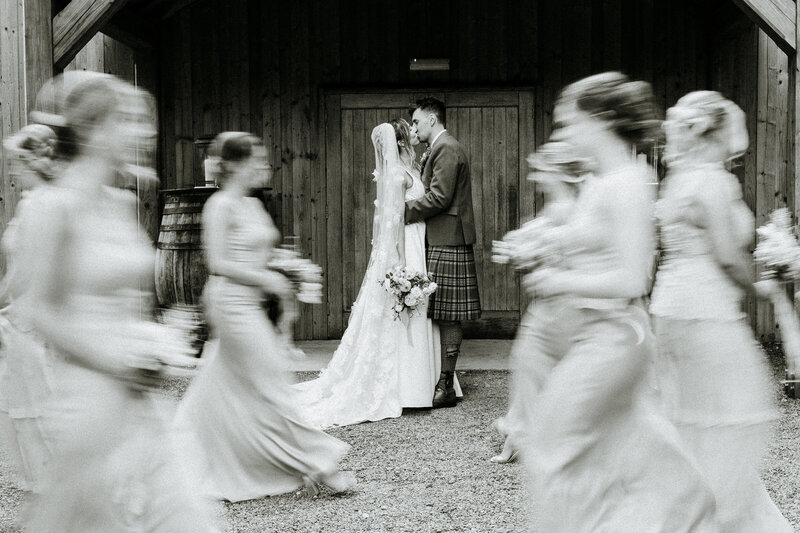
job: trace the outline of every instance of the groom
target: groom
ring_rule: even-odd
[[[433,395],[433,408],[455,406],[456,395],[453,385],[454,373],[462,339],[461,321],[479,318],[481,311],[473,249],[476,236],[472,200],[469,163],[466,152],[456,139],[445,130],[446,120],[444,103],[434,98],[418,100],[412,112],[412,127],[421,142],[427,143],[429,147],[423,160],[422,178],[427,193],[422,197],[405,203],[405,224],[426,221],[426,251],[428,275],[439,286],[429,299],[428,316],[439,325],[441,336],[441,374]]]

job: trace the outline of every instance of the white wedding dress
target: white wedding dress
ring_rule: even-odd
[[[358,296],[352,308],[348,326],[331,361],[318,378],[294,385],[301,393],[301,404],[307,420],[315,426],[324,428],[399,417],[404,407],[413,408],[431,407],[434,389],[440,373],[440,343],[438,330],[427,317],[426,305],[419,306],[406,323],[397,319],[392,310],[392,300],[381,284],[387,272],[402,262],[398,249],[399,240],[404,240],[405,267],[426,273],[425,240],[425,223],[403,224],[404,201],[420,197],[426,192],[418,172],[407,167],[400,159],[392,125],[384,123],[373,129],[372,138],[375,149],[377,194],[371,256]],[[406,175],[412,178],[412,185],[406,189]],[[456,378],[455,385],[457,396],[462,394]]]

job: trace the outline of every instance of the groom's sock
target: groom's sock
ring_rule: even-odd
[[[462,330],[460,321],[439,321],[441,341],[441,372],[451,374],[455,371],[457,359],[460,351],[460,347],[462,340]]]

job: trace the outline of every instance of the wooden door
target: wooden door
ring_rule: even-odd
[[[346,326],[350,309],[357,295],[369,260],[376,184],[371,179],[376,162],[370,136],[374,126],[397,117],[409,118],[409,109],[415,100],[424,96],[434,96],[444,101],[447,108],[447,128],[464,146],[470,158],[474,207],[478,239],[474,246],[483,311],[481,320],[464,325],[468,335],[494,337],[512,335],[518,323],[521,306],[525,304],[518,278],[509,267],[491,263],[491,243],[534,214],[534,186],[526,180],[527,170],[525,159],[535,145],[533,135],[533,94],[529,91],[505,91],[475,92],[447,91],[435,93],[343,94],[329,95],[326,99],[326,152],[327,232],[328,255],[327,261],[328,331],[329,337],[340,337]]]

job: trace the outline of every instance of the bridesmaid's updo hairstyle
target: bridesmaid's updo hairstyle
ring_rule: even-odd
[[[54,176],[54,168],[55,147],[57,139],[56,134],[50,127],[40,124],[29,124],[4,141],[3,145],[9,154],[15,155],[23,159],[26,165],[42,179],[49,182]]]
[[[230,177],[234,170],[235,166],[249,158],[253,153],[253,147],[261,144],[261,140],[252,134],[245,132],[223,132],[216,136],[208,150],[208,156],[212,160],[216,182],[221,185]]]
[[[651,85],[643,81],[633,81],[620,72],[606,72],[582,79],[567,86],[560,95],[559,102],[574,101],[580,110],[606,121],[610,124],[610,129],[623,139],[641,149],[653,144],[660,136],[660,122],[657,118],[656,107]]]
[[[94,129],[105,122],[120,106],[120,92],[124,87],[123,82],[111,76],[99,75],[77,84],[68,94],[64,102],[63,123],[58,129],[59,136],[58,151],[60,156],[68,160],[75,158],[89,142],[90,136]]]
[[[745,114],[739,106],[716,91],[695,91],[687,94],[679,99],[673,107],[668,110],[668,120],[679,122],[688,128],[692,137],[699,140],[721,144],[726,152],[728,160],[741,156],[747,149],[749,142]]]

